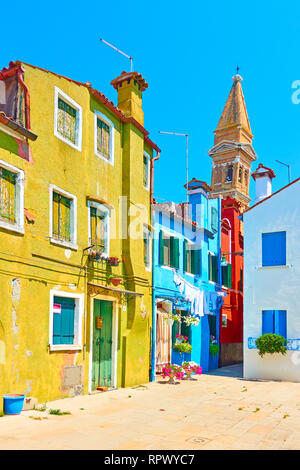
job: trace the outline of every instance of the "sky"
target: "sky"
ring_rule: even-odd
[[[150,137],[162,150],[160,158],[155,164],[154,196],[160,202],[172,200],[178,202],[185,200],[186,166],[185,137],[162,135],[159,131],[187,133],[189,137],[189,179],[195,178],[211,183],[211,160],[207,153],[213,145],[213,132],[216,128],[232,84],[232,79],[238,64],[253,137],[253,146],[259,158],[251,167],[254,171],[260,163],[273,169],[277,177],[273,181],[273,192],[288,184],[288,172],[286,167],[275,161],[279,160],[290,165],[292,181],[300,176],[300,2],[259,1],[239,2],[229,0],[201,1],[157,0],[149,2],[116,0],[109,2],[91,0],[87,3],[75,0],[41,2],[16,0],[12,3],[6,2],[1,5],[1,16],[7,20],[1,22],[2,46],[0,50],[0,68],[7,66],[11,60],[21,60],[83,82],[88,81],[117,104],[117,95],[110,82],[124,70],[130,71],[130,61],[101,42],[100,37],[133,57],[134,70],[142,74],[150,86],[143,94],[144,126],[150,133]],[[255,197],[254,181],[251,177],[250,196]]]

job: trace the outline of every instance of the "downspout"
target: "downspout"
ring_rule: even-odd
[[[155,290],[155,264],[154,260],[155,252],[155,230],[154,228],[152,243],[152,364],[150,381],[152,382],[155,381],[156,361],[156,313]],[[151,225],[155,228],[155,211],[153,207],[153,203],[154,199],[153,200],[154,180],[154,161],[158,160],[160,156],[160,152],[157,152],[157,156],[151,159],[151,167],[150,190],[151,217]]]
[[[29,91],[23,80],[22,69],[18,69],[17,74],[17,78],[19,83],[23,89],[24,90],[25,100],[25,119],[26,123],[25,126],[29,131],[30,129],[30,104]]]

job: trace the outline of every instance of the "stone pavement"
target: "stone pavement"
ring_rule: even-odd
[[[177,385],[165,384],[166,380],[158,377],[155,383],[145,384],[141,386],[64,399],[47,403],[47,411],[25,410],[19,416],[5,416],[0,418],[0,449],[64,449],[68,450],[77,449],[136,450],[145,449],[159,450],[254,449],[300,449],[300,383],[243,380],[241,376],[241,369],[239,365],[216,370],[201,376],[197,376],[197,380],[183,381]],[[58,409],[72,413],[60,416],[49,414],[49,409]]]

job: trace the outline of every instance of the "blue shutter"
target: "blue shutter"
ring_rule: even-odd
[[[75,299],[71,298],[59,297],[54,296],[54,303],[61,305],[61,313],[53,313],[53,344],[74,344],[74,328],[75,306]]]
[[[286,264],[286,232],[275,232],[271,233],[262,233],[262,266],[278,266]]]
[[[280,310],[276,310],[274,311],[275,317],[275,334],[276,334],[283,336],[286,340],[287,336],[287,324],[286,311]]]
[[[262,311],[262,334],[274,333],[274,311],[272,310],[266,310]]]

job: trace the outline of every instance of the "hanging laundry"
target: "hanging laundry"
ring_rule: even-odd
[[[203,310],[203,291],[187,282],[185,279],[178,275],[175,270],[174,275],[174,284],[179,288],[180,293],[184,295],[185,299],[191,303],[191,314],[194,316],[200,317],[204,315]]]

